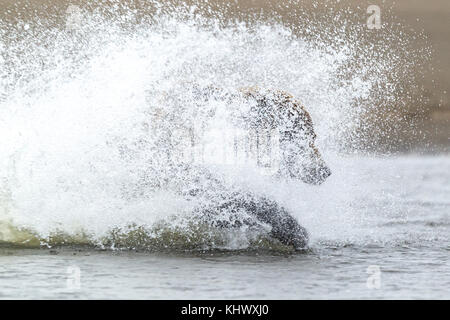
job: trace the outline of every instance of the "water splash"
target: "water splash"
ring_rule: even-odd
[[[239,101],[234,105],[227,105],[219,99],[206,103],[194,95],[190,84],[219,87],[230,92],[249,86],[286,90],[300,99],[312,116],[320,147],[336,166],[342,165],[336,153],[352,145],[358,147],[366,137],[361,128],[361,120],[368,110],[383,106],[398,99],[398,80],[414,61],[414,52],[406,57],[391,51],[394,40],[402,39],[400,33],[378,40],[386,46],[381,55],[367,47],[367,39],[354,37],[361,28],[336,23],[332,29],[310,19],[303,33],[274,19],[262,19],[252,16],[245,19],[228,19],[218,13],[203,14],[202,2],[194,6],[165,6],[157,2],[148,2],[156,10],[149,16],[118,2],[114,5],[95,8],[82,8],[80,25],[55,24],[54,17],[40,18],[8,24],[1,21],[0,62],[0,132],[2,151],[0,156],[1,198],[0,220],[4,226],[0,235],[3,241],[22,242],[32,239],[52,243],[51,239],[63,239],[53,242],[61,243],[78,237],[92,244],[113,246],[123,242],[129,248],[144,238],[161,239],[159,224],[168,223],[167,235],[211,247],[243,248],[257,240],[247,232],[237,244],[239,237],[195,230],[188,227],[194,203],[169,190],[158,192],[148,185],[167,177],[161,141],[165,141],[167,129],[205,123],[210,109],[229,110],[249,107]],[[314,230],[313,216],[322,212],[321,199],[313,196],[314,190],[293,182],[283,184],[261,174],[256,168],[228,167],[228,170],[211,169],[242,188],[273,197],[292,208],[295,215]],[[342,224],[334,214],[329,222],[338,228],[347,228],[357,218],[351,215]],[[280,195],[281,190],[287,194],[307,194],[311,196],[293,203]],[[351,211],[353,205],[346,197],[340,204],[339,213]],[[330,191],[334,196],[347,182],[333,184]],[[160,119],[156,131],[151,128],[155,114]],[[223,142],[212,134],[210,144],[217,145]],[[180,231],[193,232],[198,236],[180,235]],[[131,243],[119,240],[127,237],[134,239]],[[211,128],[224,125],[212,122]],[[213,157],[212,163],[224,162]],[[256,235],[264,235],[263,227]]]

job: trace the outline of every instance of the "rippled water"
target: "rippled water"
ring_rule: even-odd
[[[325,184],[304,197],[305,207],[295,213],[312,235],[309,252],[296,253],[273,250],[258,250],[187,252],[169,252],[102,251],[86,248],[19,249],[8,246],[0,248],[0,298],[71,298],[238,299],[360,298],[443,299],[450,297],[449,235],[450,231],[450,156],[435,157],[408,157],[379,159],[350,157],[340,160],[338,172]],[[378,266],[380,270],[380,289],[368,288],[367,282],[372,273],[368,266]],[[77,267],[80,271],[80,289],[71,287],[72,280]],[[335,188],[343,180],[350,182],[338,192],[329,197],[329,188]],[[308,207],[317,209],[307,212]],[[343,206],[344,201],[352,206]]]

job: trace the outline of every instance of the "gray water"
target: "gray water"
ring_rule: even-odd
[[[22,249],[6,244],[0,249],[0,298],[5,299],[17,298],[80,299],[104,298],[143,299],[376,299],[450,299],[450,244],[449,240],[450,222],[450,157],[410,157],[380,159],[352,157],[346,159],[347,166],[328,181],[328,188],[334,188],[344,179],[340,172],[347,172],[346,177],[354,183],[338,197],[338,192],[334,193],[335,203],[327,205],[328,210],[335,207],[335,211],[322,216],[316,202],[309,197],[317,218],[304,218],[304,224],[311,233],[310,249],[299,253],[271,250],[254,249],[177,252],[166,251],[102,250],[91,247],[65,247],[34,249]],[[320,195],[328,192],[326,184],[314,192]],[[342,202],[352,203],[343,210]]]

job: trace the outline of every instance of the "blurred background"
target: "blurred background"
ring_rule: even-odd
[[[404,79],[404,83],[399,91],[395,107],[390,100],[388,109],[378,108],[367,113],[361,127],[364,137],[364,150],[371,152],[406,152],[445,153],[450,151],[450,6],[450,0],[402,0],[396,1],[384,0],[345,0],[323,1],[304,0],[295,1],[255,0],[236,0],[232,1],[210,0],[195,2],[201,4],[205,15],[215,15],[221,11],[222,16],[243,18],[247,15],[256,15],[263,19],[275,18],[291,26],[294,33],[301,33],[312,22],[322,25],[324,29],[336,27],[345,25],[344,32],[353,25],[365,25],[368,17],[367,11],[368,5],[379,5],[381,12],[382,30],[366,30],[365,39],[376,42],[378,38],[388,36],[391,28],[400,29],[404,37],[408,39],[408,46],[405,50],[415,50],[417,62],[415,69],[406,71],[411,75],[411,79]],[[99,6],[115,6],[118,2],[108,1],[66,0],[0,0],[0,19],[12,24],[37,17],[52,17],[51,23],[65,24],[67,6],[74,5],[89,10]],[[135,8],[144,16],[151,13],[154,8],[151,3],[143,0],[127,0],[128,8]],[[177,1],[164,2],[183,6],[194,1]],[[389,129],[373,130],[385,127]]]

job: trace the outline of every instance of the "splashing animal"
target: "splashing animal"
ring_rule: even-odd
[[[222,106],[231,106],[236,101],[246,106],[229,112],[232,124],[243,130],[256,141],[257,153],[263,148],[261,135],[273,132],[277,132],[278,156],[280,160],[276,176],[281,178],[298,179],[309,184],[320,185],[331,175],[331,171],[326,164],[315,144],[316,137],[311,116],[301,104],[291,95],[283,91],[262,89],[257,87],[245,88],[232,92],[211,86],[201,87],[194,85],[192,90],[195,101],[200,101],[205,105],[213,101],[222,102]],[[271,227],[270,235],[285,245],[291,245],[298,249],[306,248],[308,241],[308,234],[305,228],[300,225],[290,212],[268,197],[250,192],[231,184],[226,183],[203,165],[174,161],[171,148],[176,142],[169,142],[177,137],[171,131],[173,127],[182,128],[194,146],[197,139],[191,122],[187,121],[176,124],[173,120],[161,144],[170,146],[164,156],[167,166],[166,176],[159,188],[164,188],[170,184],[181,195],[195,199],[201,204],[195,211],[203,221],[219,228],[239,228],[244,225],[248,227],[260,223]],[[210,109],[205,118],[212,118],[219,110]],[[168,114],[159,113],[157,117],[168,117]],[[183,116],[183,108],[175,109]]]

